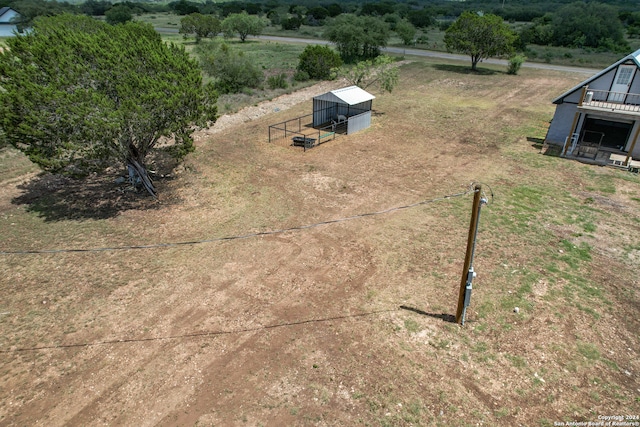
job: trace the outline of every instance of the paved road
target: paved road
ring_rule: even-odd
[[[441,52],[399,47],[389,47],[381,49],[382,51],[396,54],[422,57],[439,58],[459,61],[470,62],[470,57],[465,55],[453,54]],[[547,70],[562,71],[583,74],[591,76],[602,70],[595,69],[555,65],[542,63],[526,62],[521,65],[524,67]],[[310,44],[327,45],[331,43],[324,40],[274,36],[261,35],[253,38],[261,40],[266,40],[293,43]],[[506,60],[494,59],[489,59],[482,61],[485,63],[507,66],[508,62]],[[157,31],[163,33],[178,33],[178,29],[174,28],[156,28]]]
[[[424,57],[438,58],[461,61],[469,62],[469,66],[471,61],[469,56],[442,52],[424,50],[408,48],[394,47],[382,48],[383,51],[396,54]],[[531,62],[526,62],[521,66],[532,68],[548,70],[561,71],[584,74],[590,76],[602,70],[577,67],[573,67]],[[330,42],[322,40],[272,36],[262,35],[254,38],[265,40],[298,43],[316,44],[325,45],[330,44]],[[509,61],[497,59],[487,59],[482,62],[507,66]]]

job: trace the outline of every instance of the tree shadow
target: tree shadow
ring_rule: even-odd
[[[94,175],[81,179],[75,179],[49,173],[42,173],[34,178],[17,186],[23,193],[11,200],[14,205],[25,205],[28,212],[34,213],[48,222],[68,220],[103,219],[116,217],[123,211],[134,209],[157,209],[162,206],[159,201],[144,191],[137,191],[126,181],[121,183],[115,182],[122,175],[113,172],[100,175]]]
[[[505,73],[490,69],[482,68],[477,68],[477,70],[472,70],[470,66],[466,66],[447,64],[436,64],[432,66],[438,70],[448,72],[460,74],[471,75],[486,75],[505,74]]]
[[[425,316],[436,318],[440,319],[446,322],[453,323],[457,323],[454,315],[443,313],[439,314],[426,312],[420,309],[403,305],[401,305],[400,308],[409,311]]]

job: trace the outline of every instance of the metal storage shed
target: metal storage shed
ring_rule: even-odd
[[[352,133],[369,127],[371,123],[372,100],[376,97],[357,86],[351,86],[331,91],[313,98],[313,127],[321,127],[328,124],[335,123],[341,124],[346,122],[346,133]]]

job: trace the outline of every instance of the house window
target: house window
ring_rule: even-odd
[[[616,82],[617,85],[629,85],[630,82],[633,74],[634,69],[631,67],[621,67],[621,68],[618,74]]]

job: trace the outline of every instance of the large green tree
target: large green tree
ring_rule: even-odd
[[[615,6],[594,2],[574,2],[558,8],[556,11],[547,13],[534,19],[531,24],[523,28],[520,36],[523,43],[576,47],[596,48],[600,50],[607,50],[625,53],[631,48],[624,36],[624,26],[619,17],[623,17],[628,25],[631,14],[619,14]],[[633,29],[627,34],[632,35]]]
[[[27,154],[30,159],[46,170],[74,175],[103,170],[119,162],[127,167],[132,180],[140,181],[151,194],[157,194],[145,167],[147,157],[161,143],[178,157],[193,150],[192,132],[198,127],[216,119],[216,94],[211,86],[203,86],[200,67],[182,47],[164,43],[151,25],[131,22],[114,26],[83,16],[61,15],[56,17],[36,19],[29,33],[6,40],[9,48],[0,54],[0,123],[10,143]]]
[[[610,5],[594,2],[576,2],[559,8],[552,16],[553,37],[551,42],[555,45],[579,47],[591,47],[598,48],[603,47],[609,50],[617,50],[621,52],[627,52],[629,47],[624,38],[624,28],[619,18],[616,8]]]
[[[396,24],[395,29],[396,34],[400,37],[404,45],[410,45],[414,43],[417,31],[415,27],[409,22],[405,20],[401,20]]]
[[[219,46],[215,43],[203,43],[198,46],[195,51],[199,58],[204,72],[213,78],[212,83],[218,92],[225,94],[232,93],[238,93],[244,88],[256,88],[264,81],[264,74],[254,61],[249,58],[241,51],[235,51],[225,44]]]
[[[327,27],[324,33],[324,37],[334,43],[342,58],[346,62],[354,62],[360,59],[369,59],[374,58],[380,54],[380,49],[387,45],[390,35],[390,30],[388,24],[379,18],[370,16],[358,16],[350,14],[342,14],[334,19]]]
[[[265,22],[259,17],[255,15],[250,15],[245,12],[228,15],[222,22],[222,30],[226,38],[230,38],[237,34],[243,43],[249,35],[259,36],[265,28]]]
[[[91,16],[100,16],[105,14],[112,6],[111,2],[107,0],[87,0],[79,6],[80,11],[84,14]]]
[[[193,13],[197,13],[201,10],[199,8],[200,4],[193,2],[185,0],[180,0],[169,3],[169,7],[174,10],[177,14],[182,15],[187,15]]]
[[[118,4],[107,10],[105,14],[106,22],[110,24],[114,25],[127,22],[132,20],[133,18],[132,10],[126,5],[122,4]]]
[[[179,33],[184,34],[185,39],[189,34],[195,34],[197,44],[203,38],[211,38],[216,36],[221,30],[221,22],[217,17],[210,15],[205,15],[198,13],[193,13],[182,18],[180,22],[181,24],[179,31]]]
[[[482,14],[469,11],[465,11],[460,16],[446,31],[444,41],[448,51],[464,53],[471,57],[473,71],[477,70],[477,64],[483,59],[512,53],[514,49],[513,45],[516,39],[516,35],[504,21],[501,17],[491,14]]]
[[[297,70],[306,72],[311,79],[328,79],[331,77],[333,69],[342,66],[342,61],[338,53],[328,46],[312,45],[308,45],[300,55]]]
[[[422,28],[426,28],[435,23],[435,19],[433,15],[433,12],[428,9],[423,8],[419,10],[410,10],[408,14],[408,20],[416,27]]]

